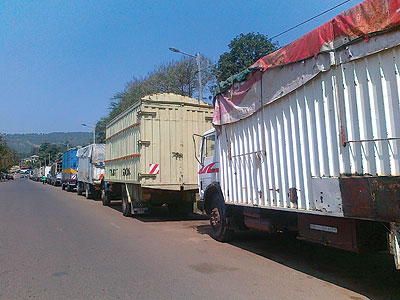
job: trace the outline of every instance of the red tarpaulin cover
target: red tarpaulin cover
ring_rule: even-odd
[[[332,50],[337,47],[360,37],[365,37],[365,41],[368,42],[368,34],[393,28],[400,25],[400,0],[367,0],[348,10],[284,47],[268,55],[261,58],[250,67],[250,69],[260,69],[264,72],[269,68],[294,62],[316,56],[320,52]],[[242,83],[216,96],[213,124],[220,125],[237,121],[254,113],[254,110],[261,108],[246,109],[250,102],[246,98],[246,94],[253,89],[247,84]],[[252,85],[255,85],[255,79],[260,80],[262,76],[251,76]],[[243,99],[246,99],[245,106],[241,104]],[[261,100],[256,98],[252,101],[258,102]],[[243,112],[238,114],[236,110]],[[232,115],[227,118],[226,114]]]

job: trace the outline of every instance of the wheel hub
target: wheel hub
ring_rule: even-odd
[[[216,228],[219,228],[221,224],[221,217],[219,211],[217,207],[214,207],[211,212],[210,219],[211,225]]]

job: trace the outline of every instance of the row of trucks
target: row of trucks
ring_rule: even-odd
[[[258,60],[252,67],[218,85],[213,107],[194,99],[170,94],[157,94],[144,97],[107,124],[103,178],[92,176],[90,163],[99,163],[82,153],[86,171],[76,171],[80,163],[72,157],[80,150],[73,149],[63,157],[63,187],[69,189],[77,188],[79,192],[100,196],[104,205],[110,205],[111,200],[122,199],[123,216],[149,213],[152,207],[166,204],[173,211],[192,212],[196,192],[200,192],[196,207],[209,215],[213,238],[220,241],[228,241],[236,230],[256,229],[274,233],[294,231],[299,239],[356,252],[371,250],[388,250],[394,255],[396,268],[400,269],[400,6],[400,0],[367,0],[338,16],[288,45]]]
[[[167,206],[172,214],[184,214],[192,212],[198,191],[197,172],[197,164],[192,139],[193,132],[200,136],[203,132],[212,128],[212,106],[192,98],[169,93],[146,96],[110,122],[106,129],[106,144],[94,144],[81,148],[73,148],[64,153],[62,159],[62,178],[61,185],[63,190],[76,190],[78,194],[85,194],[87,198],[101,198],[103,205],[108,206],[115,200],[122,200],[122,211],[125,216],[149,213],[152,207]]]
[[[47,178],[50,172],[51,166],[41,166],[43,167],[33,169],[31,175],[31,179],[35,181],[42,181],[43,176]]]

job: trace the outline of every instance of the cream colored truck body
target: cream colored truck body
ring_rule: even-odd
[[[192,138],[194,134],[199,134],[211,128],[212,114],[213,107],[203,102],[200,104],[196,99],[168,93],[146,96],[111,121],[106,128],[106,144],[105,181],[108,187],[113,186],[113,190],[122,189],[123,208],[131,208],[131,213],[145,213],[150,205],[161,205],[165,203],[171,206],[181,204],[182,200],[186,204],[191,203],[198,188],[197,167]]]

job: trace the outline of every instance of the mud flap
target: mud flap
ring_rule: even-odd
[[[127,184],[125,184],[126,194],[127,192],[128,203],[131,207],[131,213],[134,214],[145,214],[149,213],[149,207],[147,202],[141,201],[137,201],[133,199],[132,199],[130,191]]]
[[[392,223],[390,223],[390,229],[391,229],[389,241],[390,243],[390,253],[394,256],[395,266],[397,270],[400,270],[400,224]]]

